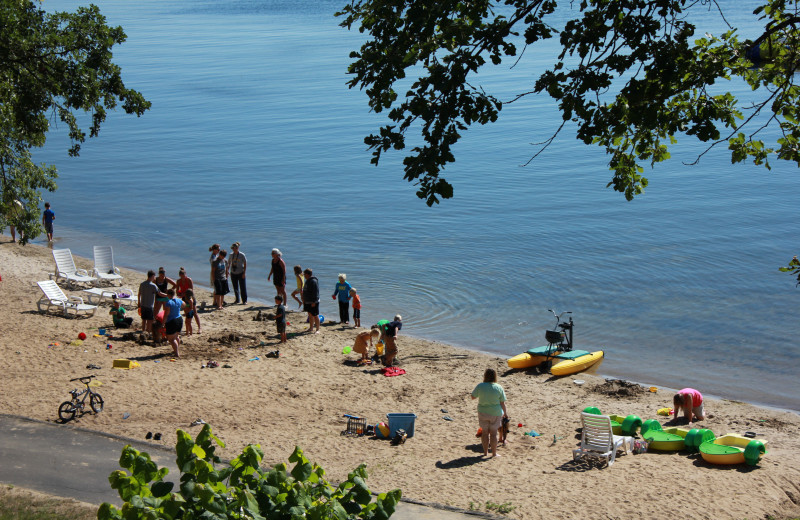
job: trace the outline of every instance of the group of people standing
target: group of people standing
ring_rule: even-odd
[[[240,251],[240,242],[234,242],[231,246],[231,254],[229,260],[227,251],[220,248],[220,244],[214,244],[209,248],[211,269],[210,274],[211,285],[214,289],[214,305],[219,311],[224,307],[224,296],[230,292],[228,281],[230,279],[233,286],[235,298],[234,304],[247,304],[246,272],[247,268],[246,255]]]
[[[146,280],[140,284],[138,296],[139,313],[142,319],[142,333],[151,332],[155,344],[159,343],[163,334],[172,348],[175,356],[180,358],[180,333],[185,323],[187,334],[193,334],[192,320],[196,321],[198,334],[201,332],[199,316],[197,312],[193,288],[193,281],[187,276],[184,268],[180,267],[177,281],[167,277],[165,269],[160,267],[157,274],[152,270],[148,271]],[[114,306],[111,311],[116,326],[125,326],[124,310],[120,315],[118,307]]]
[[[210,280],[214,290],[214,304],[217,309],[222,309],[224,305],[224,298],[230,291],[228,280],[232,283],[235,299],[233,304],[247,303],[246,275],[247,265],[246,255],[240,251],[240,243],[236,242],[231,245],[231,255],[218,244],[214,244],[209,248],[211,269]],[[320,307],[319,282],[310,268],[304,270],[297,264],[294,268],[296,288],[291,294],[300,307],[308,313],[309,331],[318,333],[320,329],[319,313]],[[273,283],[276,291],[276,305],[284,307],[283,313],[279,312],[279,328],[281,322],[285,323],[285,306],[288,300],[286,289],[287,275],[287,267],[279,248],[274,248],[271,252],[272,261],[267,279]],[[360,327],[360,301],[355,290],[346,281],[346,275],[341,274],[335,291],[332,297],[339,300],[341,322],[349,326],[349,305],[352,298],[356,325]]]
[[[241,251],[239,242],[234,242],[231,246],[231,255],[218,244],[214,244],[209,248],[211,269],[210,274],[211,285],[214,289],[214,304],[217,309],[222,309],[224,305],[224,297],[230,292],[229,279],[232,286],[235,299],[233,304],[246,304],[248,299],[246,282],[247,260],[245,253]],[[286,265],[282,258],[282,252],[276,248],[271,251],[272,260],[268,280],[272,280],[277,292],[285,305],[287,300],[286,289]]]
[[[188,334],[192,334],[192,321],[196,321],[198,334],[200,325],[192,279],[187,276],[184,267],[180,268],[177,281],[168,277],[164,268],[160,267],[157,274],[153,270],[148,271],[146,280],[140,284],[138,298],[139,310],[142,320],[142,333],[152,333],[154,343],[160,342],[162,332],[173,349],[174,356],[179,356],[180,342],[180,333],[184,325]],[[231,244],[231,254],[214,243],[210,248],[210,282],[214,289],[214,308],[221,310],[225,304],[224,299],[230,292],[229,279],[232,285],[235,298],[234,304],[246,304],[248,299],[246,283],[247,259],[238,242]],[[300,307],[308,314],[308,332],[320,333],[320,284],[312,269],[294,265],[296,288],[291,294]],[[287,269],[280,250],[276,248],[271,251],[271,265],[268,277],[275,287],[276,326],[282,342],[286,342]],[[354,326],[361,327],[361,300],[356,290],[346,281],[346,274],[340,273],[331,298],[338,301],[340,322],[344,325],[350,325],[350,306],[352,302]],[[384,363],[388,365],[392,364],[397,354],[396,337],[402,326],[402,319],[398,314],[394,320],[382,320],[372,327],[379,331],[380,343],[385,345]],[[124,316],[124,308],[115,305],[111,311],[115,324],[120,327],[129,327],[131,319]]]

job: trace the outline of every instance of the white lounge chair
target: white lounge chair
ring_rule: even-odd
[[[99,305],[102,304],[104,300],[109,299],[109,300],[116,296],[121,305],[135,307],[138,299],[136,294],[130,289],[126,287],[112,288],[96,288],[84,289],[82,292],[86,294],[87,303]]]
[[[44,294],[37,302],[39,312],[48,312],[51,307],[58,307],[66,316],[71,312],[77,316],[79,313],[94,314],[97,307],[93,305],[84,304],[82,298],[74,296],[67,296],[54,280],[38,281],[37,283]],[[42,308],[46,305],[45,309]]]
[[[84,283],[93,284],[97,279],[93,277],[84,269],[77,269],[72,255],[70,249],[54,249],[52,253],[56,264],[55,279],[56,282],[63,278],[67,281],[68,286],[72,286],[75,283]]]
[[[573,450],[573,460],[579,460],[584,457],[604,458],[609,466],[613,465],[618,450],[623,450],[627,453],[633,438],[629,436],[618,436],[613,434],[610,416],[589,414],[582,411],[581,416],[582,427],[580,448]]]
[[[124,279],[120,271],[114,264],[113,250],[111,246],[93,246],[94,264],[93,274],[100,281],[107,281],[112,282]]]

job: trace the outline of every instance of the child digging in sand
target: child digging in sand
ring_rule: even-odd
[[[115,294],[112,298],[111,309],[109,313],[112,317],[115,328],[130,328],[134,318],[125,316],[126,311],[124,307],[120,306],[119,302]]]
[[[691,388],[684,388],[674,395],[673,401],[675,418],[677,419],[683,409],[683,414],[689,425],[693,423],[693,418],[698,421],[702,421],[705,418],[703,402],[703,398],[699,391]]]
[[[372,363],[369,357],[369,348],[373,346],[373,342],[376,342],[380,336],[380,331],[376,328],[359,333],[356,337],[353,348],[354,352],[361,354],[362,358],[359,362],[360,365],[367,365]]]

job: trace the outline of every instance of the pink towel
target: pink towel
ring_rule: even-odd
[[[393,367],[385,367],[381,369],[385,377],[390,377],[397,376],[405,374],[406,372],[403,368]]]

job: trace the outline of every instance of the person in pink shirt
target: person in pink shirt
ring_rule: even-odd
[[[677,419],[682,409],[684,416],[691,426],[693,417],[698,421],[705,419],[702,393],[692,388],[685,388],[676,393],[673,399],[674,411],[674,415]]]

